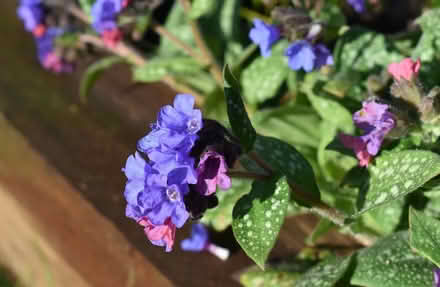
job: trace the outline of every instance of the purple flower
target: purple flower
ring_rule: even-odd
[[[101,34],[105,31],[113,30],[113,29],[117,28],[116,19],[118,13],[122,10],[123,6],[122,0],[97,0],[93,5],[91,11],[92,21],[92,25],[97,32]]]
[[[204,225],[199,223],[197,224],[193,224],[192,228],[191,237],[183,240],[181,243],[181,248],[186,251],[199,252],[200,252],[206,249],[209,243],[209,236],[208,231]]]
[[[197,190],[200,194],[208,196],[216,192],[216,187],[218,184],[220,188],[225,190],[230,188],[231,184],[231,180],[226,173],[227,171],[227,166],[224,157],[216,152],[212,151],[208,151],[203,154],[200,160],[199,165],[197,169],[198,177],[197,186]]]
[[[440,287],[440,268],[434,268],[433,272],[434,278],[434,286],[432,287]]]
[[[381,104],[377,103],[374,101],[364,101],[362,109],[353,115],[353,120],[356,126],[362,130],[363,130],[363,135],[358,137],[347,135],[340,135],[340,139],[345,146],[354,150],[360,162],[360,166],[367,166],[373,156],[377,155],[379,151],[385,136],[395,125],[395,120],[392,114],[388,111],[389,106],[385,104]]]
[[[49,70],[59,73],[60,72],[72,72],[72,66],[64,61],[58,54],[55,49],[55,41],[58,36],[62,35],[64,31],[59,28],[51,27],[44,32],[40,37],[35,38],[37,48],[37,52],[38,58],[42,66]]]
[[[352,6],[352,7],[357,13],[361,13],[365,11],[365,4],[364,0],[347,0],[348,4]]]
[[[26,30],[30,32],[34,32],[38,27],[38,26],[43,24],[44,18],[44,8],[41,0],[22,0],[18,8],[17,9],[17,13],[19,17],[24,23]]]
[[[253,19],[254,27],[250,31],[249,36],[253,43],[259,45],[261,53],[264,57],[270,56],[271,52],[271,48],[274,43],[280,39],[281,35],[280,31],[277,27],[273,25],[265,24],[262,20],[258,19]]]
[[[202,115],[200,109],[194,109],[195,100],[191,95],[183,94],[178,94],[175,99],[173,106],[168,105],[162,108],[159,114],[157,122],[153,127],[153,131],[143,138],[138,143],[138,149],[150,156],[150,153],[158,149],[162,151],[166,149],[177,150],[188,153],[198,138],[197,133],[202,127]]]
[[[321,68],[324,65],[329,65],[333,64],[333,58],[330,52],[324,45],[320,44],[313,46],[309,41],[305,40],[300,40],[293,43],[286,49],[285,54],[288,58],[288,63],[289,67],[293,70],[298,70],[302,69],[307,72],[311,72],[312,70]]]

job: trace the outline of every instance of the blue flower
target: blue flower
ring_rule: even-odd
[[[265,24],[262,20],[258,19],[253,19],[254,27],[250,31],[249,36],[252,41],[260,47],[261,54],[266,57],[270,56],[271,52],[271,48],[274,43],[280,39],[281,35],[280,30],[276,26],[272,25]]]
[[[284,54],[288,57],[288,64],[290,68],[294,70],[298,70],[302,69],[307,72],[310,72],[315,69],[318,69],[324,65],[329,65],[333,64],[333,58],[328,49],[324,45],[320,44],[313,46],[309,41],[305,40],[299,40],[289,45]]]
[[[106,31],[112,30],[117,28],[116,19],[118,13],[122,10],[123,6],[122,0],[97,0],[93,5],[91,10],[92,22],[93,27],[97,32],[101,34]]]
[[[22,0],[18,8],[17,9],[17,13],[19,17],[24,23],[26,30],[30,32],[34,32],[37,27],[43,24],[44,16],[44,8],[41,0]]]
[[[199,223],[198,224],[194,224],[192,227],[191,237],[189,238],[184,239],[181,243],[181,248],[186,251],[199,252],[203,251],[208,246],[209,242],[209,236],[208,231],[204,225]]]
[[[365,11],[365,4],[364,0],[347,0],[347,1],[353,8],[357,13],[361,13]]]

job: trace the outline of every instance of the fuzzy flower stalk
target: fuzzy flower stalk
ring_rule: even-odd
[[[380,104],[373,100],[365,101],[364,100],[362,109],[353,115],[353,120],[356,126],[363,131],[363,135],[359,136],[355,136],[343,134],[338,135],[340,140],[344,146],[353,150],[359,161],[359,166],[368,166],[374,156],[378,154],[385,136],[395,127],[395,118],[389,111],[389,106],[385,104]]]
[[[169,105],[161,108],[156,123],[151,126],[152,130],[137,143],[138,152],[128,158],[123,171],[127,178],[127,182],[124,193],[127,202],[126,216],[134,220],[143,227],[146,235],[152,244],[165,247],[166,252],[171,251],[174,243],[176,228],[181,228],[193,214],[204,209],[199,206],[210,201],[216,190],[217,185],[224,189],[230,188],[230,179],[226,174],[227,168],[223,155],[203,147],[199,155],[195,156],[191,153],[195,146],[200,147],[200,143],[203,139],[198,136],[203,130],[203,123],[201,111],[194,108],[195,100],[191,95],[180,94],[175,97],[173,106]],[[206,205],[213,208],[212,204]]]
[[[202,224],[198,223],[193,225],[191,235],[189,238],[184,239],[181,243],[181,248],[186,251],[193,252],[198,252],[207,251],[225,262],[229,258],[229,254],[230,254],[229,250],[214,244],[209,240],[209,233],[206,227]]]

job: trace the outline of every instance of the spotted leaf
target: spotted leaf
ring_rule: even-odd
[[[440,266],[440,221],[433,218],[425,215],[421,212],[415,210],[411,207],[409,216],[410,228],[410,243],[411,247],[421,255],[425,257],[431,261],[438,266]]]
[[[403,196],[414,191],[420,187],[425,183],[440,173],[440,156],[434,153],[427,151],[407,150],[394,153],[389,153],[377,158],[375,165],[371,165],[368,169],[369,177],[361,190],[361,195],[358,205],[359,210],[356,216],[360,214]]]
[[[238,201],[233,210],[233,219],[232,226],[234,235],[240,245],[249,257],[255,261],[257,265],[264,269],[264,265],[270,251],[273,247],[286,214],[289,200],[289,186],[285,178],[274,178],[270,180],[262,181],[257,180],[252,184],[252,188],[250,193],[244,196]]]
[[[351,279],[351,284],[369,287],[433,287],[433,278],[432,273],[433,265],[429,262],[412,251],[408,243],[408,232],[399,232],[384,238],[371,247],[364,249],[357,254],[357,263]]]
[[[267,137],[258,135],[254,147],[254,149],[258,156],[262,159],[276,172],[285,175],[288,181],[301,189],[301,192],[308,193],[309,196],[313,196],[317,199],[319,199],[320,195],[318,187],[316,183],[314,173],[312,168],[308,161],[292,146],[282,141],[275,138]],[[299,191],[295,191],[296,194]]]
[[[251,149],[255,141],[256,137],[256,132],[251,123],[247,113],[242,99],[239,92],[240,92],[239,85],[237,81],[232,74],[228,65],[226,65],[224,69],[223,75],[224,79],[224,93],[226,98],[228,118],[232,129],[235,136],[239,138],[240,142],[245,150],[247,151]]]
[[[335,285],[344,275],[350,263],[351,257],[345,257],[345,258],[333,256],[315,266],[309,270],[301,277],[295,283],[294,287],[331,287]]]

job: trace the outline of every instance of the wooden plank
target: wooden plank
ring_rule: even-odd
[[[173,286],[170,282],[130,244],[114,225],[101,215],[52,167],[33,150],[26,141],[1,115],[0,120],[0,133],[3,139],[0,143],[0,207],[0,230],[2,230],[2,239],[0,243],[0,258],[29,286],[76,286],[80,287],[97,286],[150,286]]]

